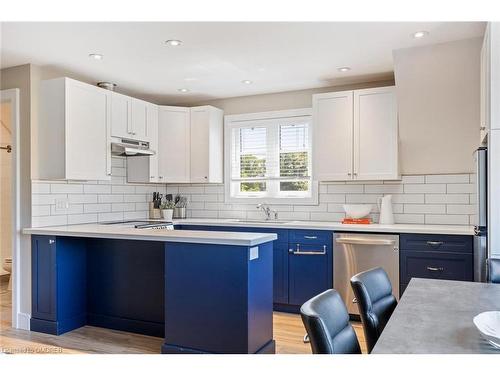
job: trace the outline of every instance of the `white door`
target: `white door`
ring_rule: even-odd
[[[146,126],[147,132],[146,136],[150,143],[150,148],[157,153],[149,157],[149,182],[158,182],[158,122],[158,106],[152,104],[148,104],[147,109],[147,117]]]
[[[208,107],[196,107],[191,109],[191,134],[190,139],[191,157],[190,174],[191,182],[198,183],[208,182],[209,176],[210,151],[209,147],[210,131],[210,113]]]
[[[352,153],[353,143],[353,91],[344,91],[324,94],[318,94],[313,96],[313,179],[319,181],[334,181],[338,180],[342,181],[352,179],[353,163],[353,157]]]
[[[180,183],[186,183],[190,182],[190,117],[189,108],[182,107],[160,106],[159,111],[158,136],[158,166],[159,182]]]
[[[131,116],[131,123],[132,139],[140,140],[143,141],[147,140],[147,109],[148,103],[141,100],[136,99],[132,99]]]
[[[110,150],[108,146],[109,126],[109,109],[110,93],[104,90],[72,80],[67,80],[66,93],[67,97],[66,106],[66,179],[85,180],[109,180],[108,169],[108,163]]]
[[[131,124],[131,98],[127,96],[121,94],[115,93],[111,93],[111,134],[113,137],[126,138],[130,139],[132,137]]]
[[[354,178],[360,180],[372,180],[399,179],[398,162],[398,120],[395,87],[382,87],[371,89],[354,91]]]

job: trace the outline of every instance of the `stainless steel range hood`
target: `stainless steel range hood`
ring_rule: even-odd
[[[117,156],[147,156],[154,155],[155,151],[151,150],[149,147],[149,142],[122,139],[118,142],[111,142],[111,151],[112,155]]]

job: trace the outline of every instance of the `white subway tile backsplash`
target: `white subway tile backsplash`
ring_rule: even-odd
[[[110,181],[32,181],[32,217],[34,226],[60,225],[129,219],[146,219],[148,215],[148,203],[152,198],[152,193],[157,190],[162,194],[180,194],[186,196],[188,200],[187,216],[195,218],[216,218],[263,219],[265,215],[253,204],[225,203],[224,185],[218,184],[127,184],[125,172],[126,159],[113,157],[112,162],[114,174]],[[474,222],[475,212],[475,174],[443,174],[441,175],[403,175],[401,181],[366,181],[328,182],[319,184],[319,205],[271,205],[272,209],[277,210],[279,219],[290,220],[341,221],[344,216],[343,203],[373,204],[371,216],[374,221],[378,220],[377,199],[389,193],[393,196],[393,209],[397,223],[432,224],[452,224],[467,225]],[[68,200],[69,209],[55,209],[56,200]]]
[[[405,204],[404,207],[404,213],[421,214],[445,214],[446,212],[446,205],[442,204]]]
[[[109,185],[84,185],[84,193],[101,194],[110,194],[111,192],[111,186]]]
[[[446,184],[405,184],[404,187],[404,193],[446,193]]]
[[[475,184],[468,183],[466,184],[448,184],[447,187],[447,192],[448,194],[459,193],[469,193],[471,194],[476,192],[476,188]]]
[[[425,224],[438,224],[461,225],[468,225],[469,223],[469,216],[467,215],[427,215],[426,213],[425,218]]]

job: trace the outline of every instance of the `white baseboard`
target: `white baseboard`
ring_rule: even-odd
[[[13,324],[13,328],[27,330],[29,331],[30,329],[30,318],[31,318],[30,314],[24,313],[20,313],[20,311],[17,315],[17,326],[14,326]]]

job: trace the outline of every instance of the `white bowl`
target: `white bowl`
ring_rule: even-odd
[[[343,205],[344,210],[348,218],[357,219],[365,217],[369,215],[372,209],[372,205],[370,204],[347,204]]]
[[[474,323],[481,334],[491,345],[500,350],[500,311],[488,311],[479,314],[472,319]]]

